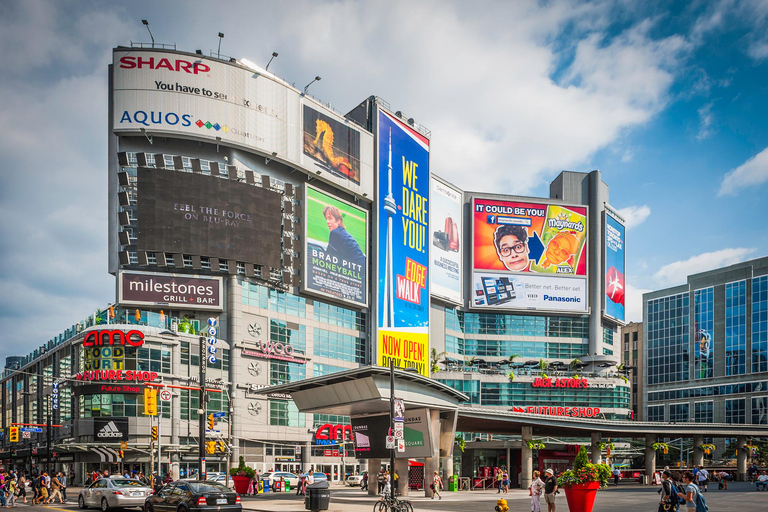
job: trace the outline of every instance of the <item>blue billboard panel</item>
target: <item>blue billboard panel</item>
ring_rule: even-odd
[[[623,224],[612,216],[606,211],[605,222],[605,315],[621,322],[625,322],[625,228]]]
[[[400,368],[415,367],[424,375],[429,376],[428,360],[429,289],[429,227],[430,193],[429,140],[417,131],[381,109],[378,113],[378,232],[377,236],[378,248],[377,284],[378,288],[378,344],[377,363],[387,367],[392,360]]]

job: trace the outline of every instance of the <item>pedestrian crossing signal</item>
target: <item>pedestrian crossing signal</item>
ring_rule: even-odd
[[[118,452],[118,457],[121,459],[125,458],[124,457],[124,451],[121,449],[119,449]]]
[[[227,446],[226,442],[222,441],[219,441],[218,444],[218,448],[220,452],[225,453],[227,450]]]
[[[151,436],[153,441],[159,440],[158,439],[158,429],[156,426],[152,426],[151,429]]]
[[[19,427],[12,427],[14,426],[10,427],[10,442],[19,442]]]
[[[215,426],[215,420],[213,414],[209,414],[208,417],[208,429],[210,430],[214,430]]]
[[[207,441],[206,444],[206,453],[209,454],[214,454],[216,449],[216,441]]]

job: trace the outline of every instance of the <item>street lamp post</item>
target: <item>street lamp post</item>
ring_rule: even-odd
[[[51,395],[47,394],[47,406],[46,410],[47,414],[46,443],[46,471],[50,476],[51,472],[51,407],[51,401],[50,403]]]

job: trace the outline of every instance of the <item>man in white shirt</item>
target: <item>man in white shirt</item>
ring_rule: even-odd
[[[758,476],[756,482],[755,481],[756,488],[758,491],[762,489],[763,490],[768,490],[768,472],[764,471],[763,471],[761,475]]]
[[[699,488],[703,490],[703,492],[707,492],[707,482],[709,474],[707,470],[702,467],[697,474],[698,484],[699,482]]]
[[[309,485],[315,483],[315,479],[313,473],[314,473],[312,469],[310,469],[308,473],[307,480],[307,485]]]

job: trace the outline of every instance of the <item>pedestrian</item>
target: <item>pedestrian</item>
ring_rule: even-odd
[[[755,462],[751,466],[749,466],[747,471],[748,473],[749,482],[752,483],[754,482],[757,475],[758,468]]]
[[[59,497],[60,503],[64,502],[61,492],[61,485],[59,480],[58,475],[54,475],[50,483],[51,491],[50,496],[47,503],[53,503],[57,495]]]
[[[509,486],[510,485],[509,474],[508,474],[505,469],[502,473],[502,486],[503,492],[504,494],[508,494]]]
[[[707,492],[709,474],[707,470],[701,467],[698,472],[696,476],[698,483],[698,488],[703,490],[703,492]]]
[[[550,468],[545,471],[546,476],[544,481],[545,485],[544,492],[545,503],[547,504],[548,508],[548,512],[555,512],[556,508],[555,501],[555,494],[558,488],[557,481],[556,477],[554,475],[554,471]]]
[[[718,473],[719,479],[719,481],[718,488],[722,490],[728,490],[728,482],[730,474],[723,470]]]
[[[20,475],[17,485],[18,487],[18,496],[19,498],[23,497],[25,505],[27,502],[27,495],[26,488],[27,480],[24,475]]]
[[[393,495],[397,496],[397,492],[399,484],[399,475],[395,469],[393,476],[394,483],[393,488]]]
[[[677,512],[679,500],[677,493],[677,489],[672,479],[671,471],[665,469],[662,473],[662,480],[661,495],[658,512]]]
[[[365,471],[362,477],[361,490],[366,491],[364,490],[368,490],[368,471]]]
[[[495,468],[496,474],[496,478],[497,494],[501,493],[502,491],[502,486],[503,476],[502,472],[500,468]]]
[[[6,503],[6,508],[17,507],[16,498],[18,493],[17,480],[14,474],[9,476],[7,485],[8,487],[7,491],[8,495]]]
[[[613,471],[614,485],[614,486],[618,486],[620,478],[621,473],[618,468],[614,467]]]
[[[768,471],[763,471],[757,478],[755,482],[756,490],[759,491],[763,490],[764,491],[768,490]]]
[[[62,494],[63,502],[66,503],[67,501],[66,491],[68,480],[67,481],[67,476],[65,472],[59,472],[59,478],[61,494]]]
[[[437,495],[440,501],[442,497],[439,492],[442,487],[442,480],[439,475],[438,471],[434,471],[432,485],[431,483],[430,488],[433,494],[432,499],[434,499],[434,495]]]
[[[696,477],[690,472],[684,472],[682,478],[685,488],[685,493],[679,491],[677,496],[686,502],[687,512],[695,512],[697,508],[696,503],[697,499],[701,497],[700,489],[694,482],[698,475]]]
[[[529,487],[529,494],[531,497],[531,512],[541,512],[540,497],[544,488],[545,484],[540,478],[540,473],[537,469],[533,473],[533,479]]]

